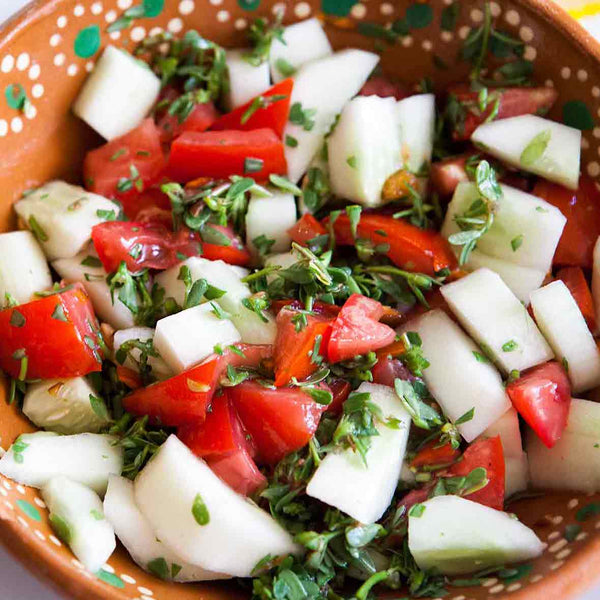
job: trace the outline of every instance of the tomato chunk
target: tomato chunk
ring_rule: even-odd
[[[552,107],[558,96],[556,89],[544,87],[530,88],[521,87],[507,88],[492,91],[489,95],[486,108],[482,111],[479,104],[479,91],[473,91],[469,85],[465,84],[452,85],[448,90],[449,95],[459,102],[465,118],[459,119],[452,133],[454,140],[468,140],[476,128],[488,119],[495,109],[495,103],[499,101],[498,111],[495,119],[503,119],[528,114],[544,114]]]
[[[89,297],[81,284],[74,284],[55,294],[0,311],[0,368],[13,378],[29,379],[71,378],[101,370],[102,353],[100,347],[99,326]]]
[[[357,230],[358,237],[369,240],[375,245],[388,245],[389,249],[385,254],[394,263],[401,268],[430,275],[447,268],[451,270],[457,267],[457,261],[450,245],[438,232],[431,230],[424,230],[410,224],[406,221],[389,216],[371,213],[361,215]],[[334,223],[333,227],[337,244],[354,246],[355,242],[352,232],[350,220],[347,214],[340,214]]]
[[[401,100],[411,95],[402,84],[387,77],[379,75],[376,75],[369,78],[359,93],[360,96],[367,96],[392,97],[397,100]]]
[[[334,363],[350,359],[362,354],[387,346],[395,339],[395,331],[387,325],[377,322],[383,314],[383,307],[379,302],[358,294],[352,294],[345,303],[332,325],[331,333],[328,346],[328,357],[330,362]]]
[[[512,382],[507,386],[506,390],[515,408],[546,446],[550,448],[559,440],[567,424],[571,400],[570,382],[564,368],[556,360],[534,367],[524,372],[517,380]]]
[[[472,154],[468,153],[457,156],[452,156],[431,164],[430,171],[430,178],[433,188],[443,197],[447,197],[452,195],[459,183],[470,180],[466,170],[466,164],[468,159]]]
[[[163,114],[158,121],[158,126],[162,143],[169,143],[174,139],[186,131],[203,132],[210,128],[219,118],[220,114],[211,101],[206,103],[196,104],[186,119],[180,122],[178,116],[169,114],[168,111]]]
[[[280,387],[289,384],[294,377],[299,381],[303,380],[319,369],[319,364],[327,354],[327,346],[331,329],[332,319],[323,316],[306,314],[290,308],[283,308],[276,317],[277,331],[274,356],[275,364],[275,386]],[[305,319],[305,324],[298,320]]]
[[[350,393],[352,388],[349,382],[342,379],[334,379],[329,384],[330,390],[333,396],[332,401],[326,408],[326,412],[336,415],[341,414],[343,407],[343,405]]]
[[[292,227],[287,231],[293,241],[303,246],[307,245],[307,242],[320,235],[326,234],[327,232],[324,226],[311,214],[307,213],[300,218],[293,227]]]
[[[406,380],[407,381],[414,380],[414,378],[406,366],[398,359],[385,356],[379,358],[372,370],[373,382],[382,385],[393,387],[396,379]]]
[[[461,454],[459,449],[454,449],[449,442],[440,445],[440,441],[436,439],[429,442],[422,448],[418,452],[412,460],[410,464],[411,467],[419,468],[424,466],[431,467],[438,467],[450,465],[456,461]]]
[[[465,496],[466,499],[485,505],[498,510],[503,510],[505,489],[505,464],[502,443],[499,435],[495,437],[473,442],[465,451],[460,461],[455,463],[447,472],[449,476],[466,476],[476,468],[482,467],[486,469],[488,484],[483,488]]]
[[[247,451],[241,449],[224,456],[212,456],[207,458],[206,461],[211,470],[227,484],[238,493],[247,496],[251,495],[266,487],[267,483],[266,477],[261,473],[256,464]]]
[[[545,200],[559,209],[568,220],[561,236],[552,264],[564,266],[579,266],[583,268],[591,268],[593,264],[593,249],[600,232],[600,192],[591,178],[585,175],[581,175],[578,191],[570,190],[557,184],[540,179],[534,188],[533,194]]]
[[[289,78],[278,83],[259,96],[223,116],[212,124],[211,130],[253,130],[266,128],[272,130],[281,138],[288,120],[291,96],[294,83],[293,79]],[[248,113],[255,106],[260,106],[255,111]]]
[[[160,180],[166,163],[160,142],[160,133],[151,118],[144,120],[136,129],[87,153],[84,162],[84,181],[88,189],[105,197],[118,199],[123,204],[125,212],[129,215],[128,204],[134,202],[139,193],[147,189]]]
[[[301,388],[268,388],[254,381],[247,381],[230,389],[229,393],[234,402],[244,426],[251,436],[258,453],[258,459],[269,464],[274,464],[290,453],[306,445],[316,431],[321,415],[326,407],[318,404]]]
[[[578,267],[566,267],[559,270],[555,277],[563,281],[573,296],[586,321],[588,327],[592,333],[596,332],[597,326],[594,305],[591,291],[582,269]]]
[[[220,233],[226,243],[221,244],[202,242],[202,255],[209,260],[222,260],[232,265],[245,266],[249,264],[251,260],[251,255],[239,236],[234,232],[233,228],[229,226],[215,225],[211,224],[210,227]]]
[[[226,178],[232,175],[250,175],[258,181],[266,181],[270,174],[284,174],[287,170],[283,144],[274,131],[270,129],[259,129],[251,131],[242,131],[228,130],[224,131],[188,132],[184,133],[173,142],[166,172],[173,180],[186,182],[199,177]]]

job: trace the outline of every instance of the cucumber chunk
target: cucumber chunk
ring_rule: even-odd
[[[143,342],[154,339],[155,329],[148,327],[133,327],[126,329],[116,331],[113,338],[113,347],[115,358],[122,345],[131,340],[137,340]],[[173,371],[160,356],[148,356],[148,364],[154,377],[160,380],[167,379],[174,375]],[[139,372],[139,360],[142,352],[136,348],[132,348],[129,352],[123,364],[126,367]]]
[[[413,173],[426,173],[431,162],[435,131],[435,96],[431,94],[418,94],[399,101],[396,106],[396,111],[400,134],[402,153],[405,168]]]
[[[257,66],[251,64],[244,58],[244,54],[249,50],[239,49],[237,50],[228,50],[226,53],[226,59],[229,81],[229,88],[226,97],[226,103],[229,109],[232,110],[246,103],[269,89],[270,85],[269,63],[265,62]]]
[[[273,252],[283,252],[289,250],[292,241],[287,231],[296,223],[296,203],[292,194],[271,190],[272,195],[267,197],[252,194],[249,203],[245,221],[247,244],[256,255],[257,251],[254,241],[261,236],[273,242],[268,251]]]

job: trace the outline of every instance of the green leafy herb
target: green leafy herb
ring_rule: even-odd
[[[274,239],[267,238],[263,233],[261,235],[253,239],[252,242],[253,245],[256,249],[260,257],[264,257],[270,254],[272,248],[275,243]]]
[[[96,509],[91,509],[90,514],[94,520],[99,521],[101,521],[105,519],[105,518],[104,514],[100,511]]]
[[[547,148],[551,138],[552,133],[550,129],[547,129],[536,135],[527,145],[522,152],[520,158],[520,162],[523,167],[527,168],[531,167],[542,158]]]
[[[23,327],[26,323],[26,318],[21,312],[16,309],[14,309],[11,314],[9,322],[11,326],[19,328]]]
[[[256,112],[284,99],[288,97],[287,95],[278,95],[264,96],[260,95],[253,99],[248,108],[243,114],[240,120],[241,124],[245,125]]]
[[[288,134],[286,134],[285,139],[285,145],[291,148],[294,148],[298,146],[298,140],[294,137]]]
[[[296,67],[295,67],[288,61],[281,57],[275,60],[275,65],[278,71],[285,77],[290,77],[294,75],[297,71]]]
[[[80,264],[83,266],[85,266],[93,268],[100,268],[102,267],[102,263],[98,257],[92,256],[89,255],[83,259]]]
[[[116,221],[118,216],[115,210],[111,210],[97,209],[96,214],[99,218],[104,220],[105,221]],[[94,257],[90,257],[88,258],[92,258]]]
[[[580,525],[576,524],[568,524],[565,528],[564,536],[566,540],[570,542],[574,541],[581,531],[582,529]]]
[[[396,379],[394,385],[396,393],[402,402],[405,408],[411,417],[414,424],[418,427],[422,429],[430,430],[438,426],[442,425],[443,421],[439,413],[435,409],[425,402],[426,392],[424,386],[400,379]]]
[[[317,109],[307,108],[309,109],[304,109],[299,101],[291,105],[289,116],[289,121],[301,127],[306,131],[311,131],[315,124],[314,118],[317,112]]]
[[[22,464],[24,461],[23,452],[29,447],[28,443],[24,442],[21,436],[19,436],[12,445],[11,448],[13,455],[14,461],[19,464]]]
[[[100,418],[107,421],[109,420],[109,414],[106,405],[102,399],[90,393],[89,398],[91,407],[94,413]]]
[[[293,183],[287,178],[274,174],[270,174],[269,179],[270,183],[276,187],[284,191],[292,194],[296,196],[302,196],[303,193],[301,189]]]
[[[207,507],[203,500],[201,495],[197,494],[194,499],[192,507],[192,514],[195,520],[198,524],[202,526],[207,525],[210,521],[210,515]]]
[[[52,527],[59,539],[68,545],[72,542],[73,536],[73,530],[71,524],[65,519],[61,516],[55,513],[51,512],[49,516],[49,520]]]
[[[514,340],[509,340],[502,345],[502,351],[505,352],[511,352],[515,351],[518,347],[518,343]]]
[[[268,60],[272,43],[274,40],[278,40],[285,44],[283,37],[284,29],[281,23],[283,15],[280,11],[276,16],[275,20],[271,25],[266,18],[259,18],[250,26],[248,35],[250,42],[253,47],[252,50],[244,55],[244,59],[252,65],[257,67]]]
[[[356,169],[357,167],[357,159],[355,155],[351,155],[346,159],[346,163],[353,169]]]
[[[409,514],[410,517],[419,518],[424,514],[426,508],[425,505],[421,504],[416,504],[411,507],[411,508],[408,514]]]
[[[163,580],[168,580],[170,573],[168,565],[166,561],[163,557],[159,557],[147,563],[147,568],[150,573]]]
[[[523,234],[520,234],[511,240],[511,247],[514,253],[515,252],[521,247],[521,246],[523,242],[524,238]]]
[[[475,408],[473,407],[468,411],[461,416],[455,421],[455,425],[458,425],[466,423],[472,420],[474,416]]]
[[[47,242],[49,239],[48,235],[38,222],[34,215],[30,215],[28,222],[30,228],[32,232],[36,238],[39,242]]]
[[[483,354],[478,351],[473,351],[473,354],[478,362],[484,363],[488,363],[490,362],[488,358]]]
[[[262,159],[247,157],[244,161],[244,173],[247,174],[255,173],[259,172],[263,169],[264,163]]]

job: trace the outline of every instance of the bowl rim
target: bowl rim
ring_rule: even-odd
[[[128,599],[120,590],[112,589],[108,593],[105,587],[94,583],[93,579],[74,578],[70,574],[73,570],[51,552],[45,553],[36,545],[33,552],[23,541],[18,523],[0,511],[0,542],[12,557],[19,561],[32,575],[66,598],[77,600],[106,600],[110,597]],[[600,576],[595,569],[597,556],[600,556],[600,533],[560,568],[552,572],[536,583],[532,583],[518,592],[510,594],[510,600],[528,600],[550,594],[566,600],[589,589],[595,583],[600,584]],[[600,43],[577,21],[553,0],[514,0],[521,6],[534,13],[578,48],[580,52],[589,56],[600,65]],[[11,41],[22,30],[54,11],[57,6],[69,0],[32,0],[0,25],[0,49]],[[498,600],[508,597],[502,594]]]

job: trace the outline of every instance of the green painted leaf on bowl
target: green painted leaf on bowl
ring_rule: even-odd
[[[36,507],[29,502],[22,499],[16,501],[17,506],[30,518],[37,522],[41,522],[41,517],[40,513]]]
[[[88,58],[94,55],[100,49],[100,29],[98,25],[94,25],[82,29],[78,34],[74,42],[74,50],[76,55],[81,58]]]
[[[406,11],[406,21],[411,29],[421,29],[430,25],[433,20],[433,8],[428,4],[416,3],[409,6]]]
[[[114,574],[110,573],[104,569],[100,569],[95,575],[102,581],[116,588],[121,589],[125,587],[125,583],[121,578]]]
[[[359,1],[357,0],[322,0],[322,9],[324,13],[329,15],[342,17],[347,16],[350,12],[351,8]]]
[[[563,107],[563,122],[567,125],[583,131],[594,129],[594,120],[588,108],[584,102],[580,100],[574,100],[565,103]]]

